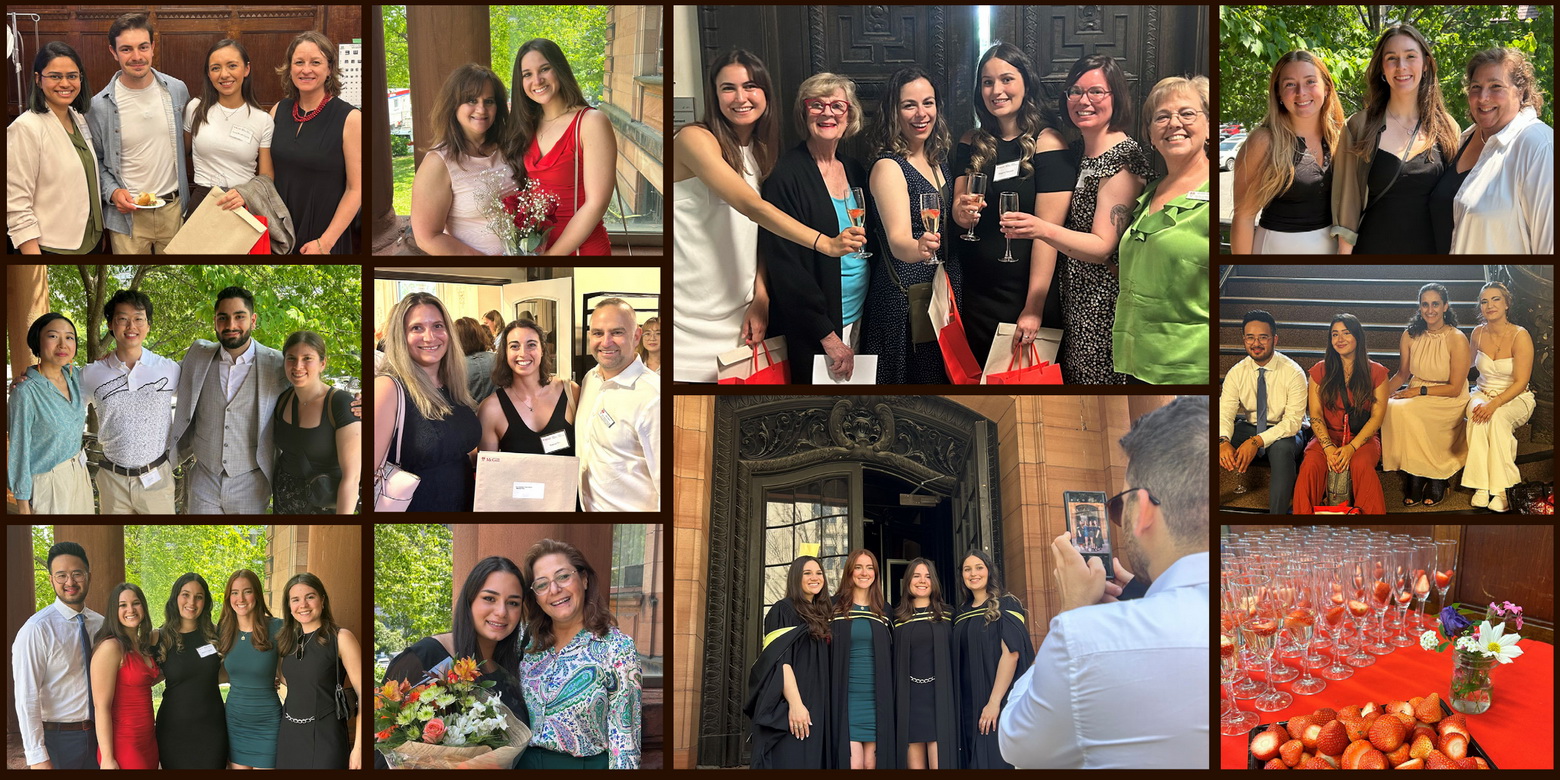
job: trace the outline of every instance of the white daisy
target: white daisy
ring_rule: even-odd
[[[1477,641],[1480,648],[1487,656],[1494,656],[1501,664],[1510,664],[1515,657],[1522,655],[1523,650],[1515,645],[1522,638],[1517,634],[1504,635],[1504,623],[1498,623],[1493,626],[1487,620],[1482,622],[1478,629],[1477,636]]]

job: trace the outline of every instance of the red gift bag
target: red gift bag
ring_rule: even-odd
[[[776,344],[776,350],[782,354],[778,361],[771,352],[771,342],[782,342],[782,337],[774,337],[752,347],[750,357],[744,364],[730,365],[729,357],[733,352],[740,353],[740,349],[720,355],[721,366],[718,384],[729,385],[780,385],[791,384],[789,361],[785,354],[783,343]],[[759,359],[760,346],[764,352],[762,364]]]
[[[1031,342],[1027,354],[1020,350],[1013,351],[1006,371],[998,372],[987,372],[983,383],[991,385],[1063,385],[1061,370],[1059,365],[1040,360],[1038,350],[1035,344]],[[1019,365],[1021,354],[1029,359],[1021,361],[1030,365]]]
[[[933,326],[937,331],[937,338],[947,375],[952,384],[961,385],[980,384],[982,370],[969,345],[967,335],[954,298],[952,285],[943,265],[938,265],[933,282],[933,293],[929,311]]]
[[[270,237],[268,230],[268,218],[262,215],[251,215],[263,225],[267,226],[267,230],[261,234],[259,238],[248,253],[252,255],[272,255]]]

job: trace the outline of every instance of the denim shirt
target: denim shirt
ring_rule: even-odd
[[[105,205],[103,216],[105,229],[127,235],[132,232],[132,214],[121,213],[112,203],[112,193],[118,189],[126,189],[120,177],[122,146],[119,111],[115,98],[114,88],[121,72],[116,72],[103,89],[92,98],[92,106],[87,118],[93,137],[97,142],[95,149],[99,160],[100,192]],[[152,69],[154,80],[165,89],[170,99],[168,122],[174,145],[177,168],[178,188],[181,208],[187,209],[189,201],[188,174],[186,167],[182,122],[185,106],[190,100],[188,89],[182,81]]]

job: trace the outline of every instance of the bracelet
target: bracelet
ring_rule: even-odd
[[[320,240],[321,239],[316,239],[317,248],[319,249],[321,254],[325,254],[326,253]]]
[[[817,243],[824,235],[819,231],[818,235],[815,239],[812,246],[812,251],[817,252],[816,247]]]

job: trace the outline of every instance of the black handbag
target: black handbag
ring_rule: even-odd
[[[342,666],[339,653],[339,638],[338,636],[337,653],[338,662],[336,667],[337,679],[334,695],[337,719],[344,720],[356,716],[359,709],[359,699],[358,692],[354,689],[343,687],[341,676]]]

